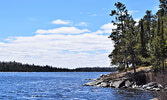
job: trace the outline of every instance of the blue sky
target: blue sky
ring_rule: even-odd
[[[52,66],[73,68],[77,67],[90,66],[109,66],[109,60],[107,56],[113,48],[113,44],[107,37],[111,31],[113,27],[110,23],[113,18],[109,16],[111,10],[115,9],[114,4],[118,0],[5,0],[0,2],[0,23],[1,27],[0,34],[0,59],[3,61],[16,61],[24,63],[33,63],[43,65],[47,64]],[[142,0],[138,1],[132,0],[119,0],[126,4],[127,8],[136,20],[140,18],[144,15],[146,10],[152,10],[154,14],[158,8],[159,0]]]

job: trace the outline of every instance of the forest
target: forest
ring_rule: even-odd
[[[120,2],[115,3],[115,5],[116,9],[111,11],[111,12],[110,16],[114,18],[114,20],[112,20],[112,24],[116,26],[117,26],[117,28],[112,30],[112,34],[108,37],[114,42],[114,49],[109,56],[110,60],[111,58],[111,65],[116,65],[118,66],[118,70],[122,71],[123,70],[130,67],[133,67],[134,73],[136,72],[136,67],[139,66],[152,66],[153,71],[157,72],[162,71],[164,71],[166,67],[167,57],[167,0],[158,0],[160,1],[159,10],[155,13],[157,14],[153,14],[151,10],[147,10],[144,16],[137,22],[133,19],[132,15],[129,14],[125,4],[124,4]]]
[[[116,68],[112,67],[113,68],[109,67],[81,67],[73,69],[63,68],[58,67],[54,67],[46,65],[47,66],[42,66],[31,64],[33,65],[28,64],[24,64],[13,61],[14,62],[0,62],[0,72],[111,72],[116,71]]]

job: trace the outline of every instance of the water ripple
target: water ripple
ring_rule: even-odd
[[[90,87],[82,86],[86,81],[81,81],[85,79],[98,78],[98,77],[101,73],[90,72],[86,73],[71,72],[67,73],[61,73],[57,72],[53,73],[41,73],[43,72],[37,73],[11,73],[7,72],[9,73],[0,73],[0,83],[1,81],[0,88],[0,99],[4,99],[15,100],[13,99],[20,100],[26,99],[51,100],[101,100],[128,100],[126,99],[133,100],[146,100],[151,99],[155,96],[152,92],[144,91],[124,90],[109,88]],[[107,73],[102,73],[105,74]]]

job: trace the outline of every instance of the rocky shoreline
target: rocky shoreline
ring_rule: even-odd
[[[100,78],[96,79],[92,79],[94,80],[85,84],[82,85],[86,86],[91,86],[104,87],[119,88],[138,89],[143,90],[156,91],[160,91],[167,92],[167,85],[158,83],[159,82],[148,82],[147,79],[146,73],[147,73],[151,70],[146,70],[148,71],[143,71],[137,72],[134,76],[134,74],[129,72],[121,73],[111,73],[107,75],[100,75]]]

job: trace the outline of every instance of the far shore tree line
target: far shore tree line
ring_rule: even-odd
[[[167,52],[167,0],[158,0],[160,1],[159,10],[155,13],[157,14],[152,14],[151,10],[147,10],[145,16],[138,21],[140,22],[136,22],[133,18],[128,12],[125,5],[119,2],[115,3],[116,9],[117,10],[112,10],[110,16],[114,17],[116,19],[112,21],[113,26],[114,25],[118,27],[117,28],[113,30],[110,36],[109,37],[115,43],[114,46],[115,48],[108,57],[111,59],[111,65],[116,65],[120,66],[118,68],[119,70],[123,70],[127,67],[132,66],[135,74],[136,70],[136,66],[152,66],[152,67],[155,72],[160,71],[164,71],[166,66]]]
[[[81,67],[73,69],[66,68],[54,67],[48,65],[44,66],[37,65],[31,64],[24,64],[13,61],[14,62],[0,62],[0,72],[111,72],[116,71],[116,68],[112,67],[113,68],[109,67]]]

